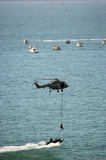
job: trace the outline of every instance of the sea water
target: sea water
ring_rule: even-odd
[[[106,160],[106,89],[106,45],[102,44],[102,40],[106,38],[106,1],[79,1],[49,2],[38,1],[36,2],[17,2],[12,1],[10,2],[0,2],[0,148],[0,159],[17,160],[69,160],[74,159],[81,160]],[[69,86],[63,93],[63,108],[62,121],[64,129],[59,135],[61,119],[62,93],[54,90],[50,93],[48,88],[42,89],[38,89],[33,84],[35,78],[61,78],[66,77],[68,78],[64,79]],[[51,144],[47,146],[45,144],[51,137],[54,139],[58,137],[65,140],[60,144]],[[30,53],[28,47],[33,46],[39,50],[39,53],[35,54]],[[61,50],[56,51],[52,50],[52,46],[59,45],[61,46]],[[52,80],[38,80],[38,84],[45,84],[50,82]],[[79,40],[84,43],[84,47],[77,47],[76,44]],[[24,44],[23,40],[28,37],[29,44]],[[66,39],[70,39],[71,43],[66,45]],[[41,42],[36,41],[41,39]]]

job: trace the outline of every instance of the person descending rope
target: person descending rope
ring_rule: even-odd
[[[62,124],[63,112],[63,91],[62,93],[62,97],[61,110],[61,125],[60,126],[61,130],[64,130],[63,123]]]
[[[61,113],[60,114],[61,118],[60,116],[61,121],[60,128],[57,138],[61,137],[60,136],[60,133],[64,130],[63,123],[63,91],[62,93],[61,106]]]
[[[61,130],[64,130],[63,124],[60,125]]]

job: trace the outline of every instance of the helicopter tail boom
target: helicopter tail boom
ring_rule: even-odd
[[[49,84],[41,85],[38,84],[38,82],[33,83],[35,84],[37,88],[42,88],[49,87]]]

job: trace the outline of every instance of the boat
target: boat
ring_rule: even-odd
[[[29,44],[28,39],[25,39],[23,42],[24,44],[28,44],[28,42]]]
[[[60,50],[62,48],[59,46],[53,46],[52,49],[55,50]]]
[[[61,143],[65,140],[63,139],[61,139],[61,138],[53,140],[54,139],[50,138],[50,141],[46,142],[46,146],[47,145],[51,143]]]
[[[67,44],[71,42],[70,41],[69,39],[67,40],[66,41]]]
[[[85,46],[84,45],[84,43],[80,42],[76,44],[76,46],[81,47]]]
[[[79,41],[78,39],[79,42],[75,44],[77,45],[75,46],[82,47],[84,46],[84,43],[82,42],[80,42],[80,34],[79,35]]]
[[[35,47],[29,46],[29,52],[34,53],[38,53],[38,51]]]
[[[106,44],[106,39],[102,40],[102,43],[105,44]]]

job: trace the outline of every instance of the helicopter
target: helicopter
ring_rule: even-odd
[[[51,88],[53,90],[57,90],[58,93],[60,89],[62,93],[63,91],[63,89],[68,87],[68,83],[67,85],[65,81],[58,80],[60,79],[52,78],[53,79],[49,78],[41,78],[39,79],[46,80],[53,80],[51,82],[47,84],[41,85],[38,84],[38,81],[34,80],[34,83],[32,84],[36,85],[37,88],[44,88],[49,87],[51,93]]]

